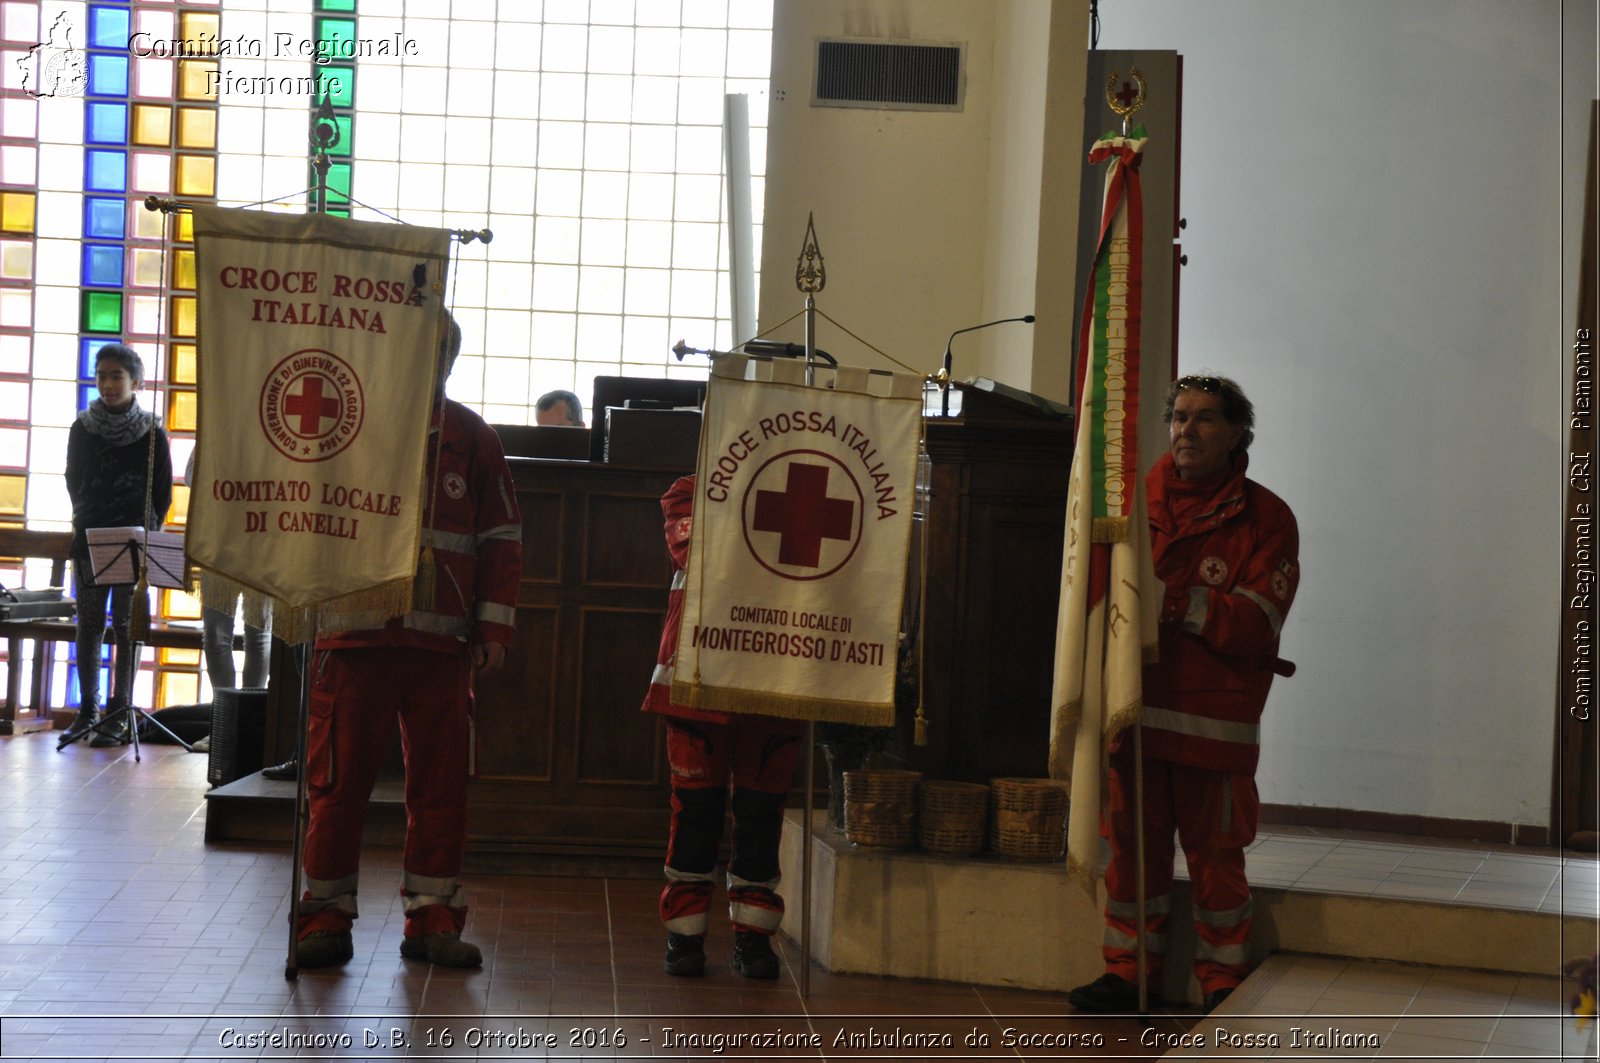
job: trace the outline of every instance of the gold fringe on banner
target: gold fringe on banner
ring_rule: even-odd
[[[377,626],[413,610],[414,580],[409,578],[375,586],[350,594],[302,606],[294,606],[223,574],[195,565],[199,578],[196,592],[204,604],[209,597],[214,607],[226,611],[242,596],[245,621],[253,626],[270,627],[273,635],[292,645],[312,642],[319,633]]]
[[[671,700],[676,704],[719,711],[824,722],[886,727],[894,724],[894,706],[892,701],[880,703],[821,699],[731,688],[706,686],[674,678],[671,687]]]
[[[1091,527],[1091,543],[1119,543],[1129,541],[1129,526],[1128,517],[1118,517],[1097,517],[1093,519]]]

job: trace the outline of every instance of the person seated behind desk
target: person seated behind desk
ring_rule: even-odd
[[[562,390],[553,390],[542,395],[536,402],[535,423],[541,426],[556,426],[585,427],[582,404],[576,395],[570,391]]]

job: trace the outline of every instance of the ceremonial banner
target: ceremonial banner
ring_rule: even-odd
[[[673,702],[716,710],[871,725],[892,724],[896,653],[912,522],[918,442],[922,412],[920,378],[908,374],[872,375],[861,369],[817,367],[815,387],[803,385],[803,365],[796,361],[759,362],[735,354],[716,360],[705,404],[684,610],[671,688]]]
[[[202,207],[195,210],[198,307],[198,399],[197,448],[187,525],[188,558],[201,572],[206,593],[244,593],[247,619],[263,618],[269,607],[274,633],[292,643],[307,641],[321,631],[372,624],[410,610],[423,510],[427,429],[443,319],[441,301],[450,238],[447,230],[361,222],[332,217]]]
[[[1162,593],[1154,569],[1138,455],[1138,353],[1142,225],[1137,163],[1145,142],[1141,132],[1137,140],[1109,136],[1094,144],[1090,162],[1109,160],[1100,243],[1089,288],[1080,347],[1077,437],[1070,476],[1053,686],[1050,776],[1071,781],[1067,855],[1069,874],[1093,894],[1098,865],[1105,753],[1114,735],[1138,720],[1142,696],[1142,665],[1155,657]]]

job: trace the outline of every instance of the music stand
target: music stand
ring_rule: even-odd
[[[86,531],[94,583],[98,586],[135,585],[135,608],[141,595],[145,595],[143,606],[148,609],[147,586],[182,589],[183,551],[181,535],[132,527],[90,529]],[[141,761],[139,728],[146,720],[190,753],[193,747],[134,702],[132,689],[142,645],[133,632],[133,619],[130,615],[129,635],[125,643],[114,638],[112,680],[118,687],[108,701],[108,711],[95,725],[75,733],[64,733],[57,745],[59,751],[89,735],[113,733],[113,728],[126,721],[136,764]],[[123,653],[128,653],[129,668],[120,668]],[[127,690],[121,689],[120,675],[125,672]],[[80,671],[85,662],[78,661]]]

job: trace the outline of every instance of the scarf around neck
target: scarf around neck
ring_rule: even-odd
[[[150,429],[153,422],[152,414],[140,407],[136,395],[128,408],[119,413],[110,411],[102,399],[95,399],[90,406],[79,414],[78,419],[90,433],[103,439],[112,446],[124,446],[143,438]]]

